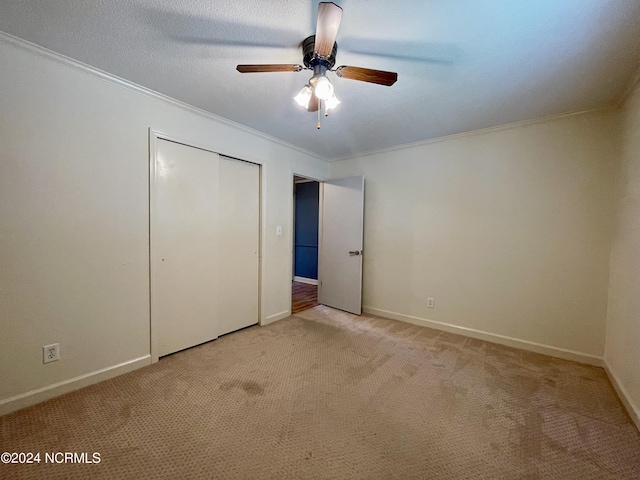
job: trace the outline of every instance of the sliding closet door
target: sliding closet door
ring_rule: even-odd
[[[259,166],[222,157],[217,154],[165,140],[158,140],[154,175],[151,180],[151,308],[153,334],[157,355],[163,356],[213,339],[222,334],[258,322],[258,284]]]
[[[218,267],[221,275],[218,279],[218,292],[220,299],[218,311],[218,334],[222,335],[258,323],[258,291],[259,199],[259,169],[257,165],[220,156],[220,180],[218,200]]]

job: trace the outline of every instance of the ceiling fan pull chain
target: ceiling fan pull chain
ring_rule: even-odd
[[[317,114],[318,118],[317,125],[317,129],[320,129],[321,127],[320,119],[320,115],[321,101],[319,97],[318,99],[318,105]]]

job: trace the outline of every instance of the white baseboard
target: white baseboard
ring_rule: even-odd
[[[304,277],[294,276],[294,281],[297,282],[313,285],[318,285],[318,280]]]
[[[635,406],[628,393],[619,380],[616,374],[612,370],[606,360],[604,362],[604,368],[612,384],[631,419],[640,432],[640,408]]]
[[[604,361],[602,357],[581,352],[519,339],[460,326],[435,321],[384,310],[371,307],[363,306],[363,312],[409,323],[465,336],[538,353],[600,367],[604,367]]]
[[[291,316],[291,310],[288,310],[267,316],[261,325],[264,326],[277,321],[288,317]]]
[[[36,404],[75,390],[121,375],[151,364],[151,355],[144,356],[115,365],[66,380],[5,399],[0,401],[0,415],[4,415]]]

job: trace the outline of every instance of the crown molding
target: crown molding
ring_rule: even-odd
[[[618,105],[613,105],[600,108],[587,110],[550,115],[511,123],[443,136],[385,148],[346,156],[328,159],[327,161],[332,163],[397,151],[419,147],[431,144],[455,139],[495,132],[542,123],[569,117],[600,113],[617,109]]]

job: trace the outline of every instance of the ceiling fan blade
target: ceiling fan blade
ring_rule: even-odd
[[[342,16],[342,8],[331,2],[321,2],[318,6],[318,13],[315,38],[315,53],[326,57],[331,55]]]
[[[366,68],[349,66],[341,66],[336,69],[337,75],[343,78],[345,78],[388,86],[393,85],[397,80],[397,73],[379,70],[370,69]]]
[[[314,112],[318,111],[320,107],[320,103],[318,97],[313,93],[310,100],[307,108],[308,112]]]
[[[275,72],[297,72],[301,71],[303,67],[299,65],[295,64],[254,64],[252,65],[237,65],[236,69],[241,73],[252,73]]]

